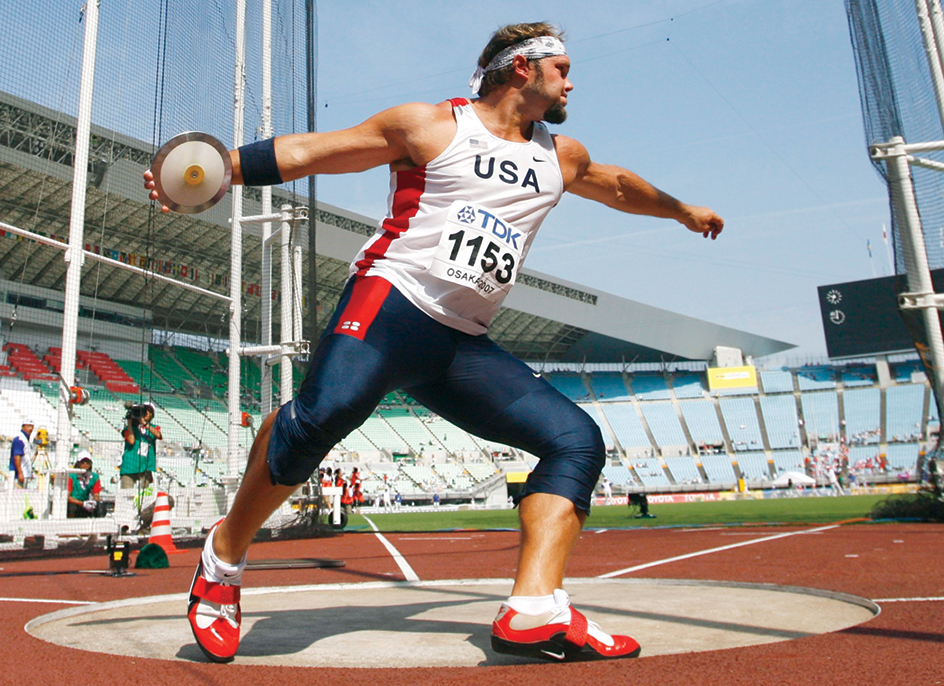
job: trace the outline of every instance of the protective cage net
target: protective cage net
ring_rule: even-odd
[[[928,53],[915,0],[846,0],[845,4],[855,56],[867,145],[886,143],[896,136],[911,144],[943,140],[944,134]],[[944,173],[913,165],[910,169],[929,265],[932,270],[944,268]],[[896,269],[900,276],[896,288],[900,292],[911,290],[905,275],[916,273],[917,266],[906,248],[905,224],[900,203],[895,201],[895,191],[890,186],[889,191]],[[935,378],[934,362],[929,353],[928,339],[923,317],[919,310],[901,310],[902,317],[914,341],[929,378]],[[884,161],[873,160],[874,167],[888,184],[888,171]],[[920,153],[921,157],[939,162],[944,161],[944,151]],[[934,2],[922,1],[930,16],[939,9]],[[937,408],[941,408],[944,401],[932,383]],[[934,35],[933,41],[944,41],[944,36]],[[939,442],[934,452],[940,454]]]
[[[50,515],[48,465],[54,465],[57,441],[69,441],[74,459],[82,450],[90,451],[108,513],[103,521],[140,527],[138,512],[164,490],[174,498],[173,523],[196,531],[216,521],[226,509],[220,482],[233,468],[227,464],[229,303],[211,294],[230,295],[231,192],[215,208],[197,215],[163,214],[147,201],[141,177],[161,143],[183,131],[207,131],[232,148],[237,4],[228,0],[179,0],[144,3],[127,0],[104,0],[99,6],[84,232],[85,250],[146,270],[145,275],[86,258],[81,272],[75,381],[89,392],[88,404],[74,407],[72,436],[60,436],[57,426],[67,263],[62,250],[13,233],[12,226],[64,244],[68,242],[81,73],[87,19],[85,2],[0,3],[5,38],[0,43],[0,474],[4,477],[0,502],[0,548],[21,546],[34,530],[23,523]],[[309,71],[314,50],[304,0],[272,0],[272,117],[274,135],[309,130]],[[272,255],[272,292],[263,293],[261,233],[257,225],[244,230],[241,285],[242,343],[262,343],[262,298],[272,298],[274,340],[279,341],[281,259],[277,244]],[[156,483],[144,492],[119,488],[128,406],[151,403],[163,439],[157,442]],[[246,74],[244,143],[260,138],[263,105],[261,84],[262,2],[250,2],[246,11]],[[258,357],[241,360],[240,388],[241,424],[250,417],[254,428],[239,426],[238,472],[243,471],[254,429],[260,426],[263,375]],[[33,421],[34,473],[21,489],[7,463],[11,443],[25,420]],[[310,270],[306,227],[298,226],[293,237],[307,252],[292,270],[295,307],[303,306]],[[273,205],[308,206],[311,191],[306,180],[274,188]],[[261,195],[258,189],[246,189],[243,213],[259,215]],[[89,530],[88,520],[61,522],[56,534]],[[277,367],[273,379],[273,406],[280,404]],[[292,375],[297,386],[303,371],[298,361]],[[181,283],[209,292],[187,290]]]
[[[845,0],[856,63],[867,145],[885,143],[895,136],[902,136],[906,143],[930,142],[944,139],[935,93],[914,0]],[[912,175],[931,269],[944,268],[944,173],[913,166]],[[905,274],[907,269],[900,231],[900,220],[893,205],[891,210],[897,274]],[[873,161],[876,170],[887,181],[887,171],[884,161]],[[920,156],[943,162],[944,152],[930,152]]]

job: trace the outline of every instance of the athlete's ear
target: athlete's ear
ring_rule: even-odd
[[[532,63],[536,68],[537,62],[533,63],[524,56],[519,54],[514,56],[512,64],[515,76],[519,77],[525,81],[532,75]]]

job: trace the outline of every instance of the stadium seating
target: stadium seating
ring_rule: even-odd
[[[719,403],[731,443],[732,449],[737,452],[762,450],[764,446],[754,400],[750,398],[720,398]]]
[[[812,367],[805,367],[797,371],[796,376],[800,392],[807,391],[835,389],[836,385],[836,375],[834,370],[830,368]]]
[[[15,370],[24,381],[55,381],[59,379],[48,366],[25,344],[13,343],[7,343],[4,348],[7,352],[8,366]]]
[[[634,392],[638,400],[669,400],[671,397],[666,380],[663,376],[659,376],[646,374],[637,374],[633,376],[631,383]]]
[[[609,402],[630,400],[631,396],[620,374],[606,373],[599,373],[591,376],[590,380],[592,389],[597,399],[601,402]]]
[[[693,458],[689,456],[677,456],[675,457],[665,457],[665,463],[676,484],[698,484],[705,482]]]
[[[154,372],[147,364],[138,361],[130,360],[115,360],[116,364],[124,371],[131,380],[146,391],[161,393],[172,393],[175,389]]]
[[[800,444],[797,409],[795,400],[792,395],[777,395],[773,396],[760,396],[760,404],[771,449],[786,448],[798,448]]]
[[[374,412],[359,429],[373,444],[387,449],[394,454],[410,454],[410,448],[402,438],[398,436],[382,418]]]
[[[859,388],[846,390],[843,394],[843,399],[846,439],[850,444],[861,443],[878,443],[880,439],[881,419],[881,391],[877,388]]]
[[[43,425],[53,434],[58,424],[58,418],[56,410],[58,399],[58,387],[54,386],[56,404],[51,405],[38,390],[24,380],[11,377],[0,377],[0,435],[13,437],[18,433],[24,420],[33,419],[36,429]],[[1,459],[9,460],[8,454]]]
[[[641,403],[642,410],[654,438],[659,447],[678,446],[687,446],[688,443],[673,404],[664,402]]]
[[[377,451],[381,449],[372,443],[360,430],[354,430],[347,436],[342,439],[340,443],[345,450],[359,453],[362,452]]]
[[[590,394],[579,375],[573,374],[546,374],[545,377],[555,388],[567,397],[576,402],[581,401],[586,401],[590,399]]]
[[[694,400],[680,403],[682,413],[692,439],[696,445],[722,445],[724,441],[723,434],[713,402],[708,400]]]
[[[624,487],[628,485],[636,485],[636,482],[628,468],[622,465],[605,466],[601,473],[611,482],[613,486],[617,486]]]
[[[838,399],[837,393],[833,391],[826,392],[806,393],[801,394],[801,403],[806,430],[808,435],[814,435],[823,440],[837,441],[840,433],[839,424]]]
[[[915,473],[919,454],[919,447],[917,443],[900,443],[898,444],[889,444],[887,454],[887,466],[890,471]]]
[[[160,348],[152,345],[149,350],[149,358],[156,372],[177,391],[182,391],[186,390],[185,382],[192,384],[195,380],[171,355]]]
[[[840,377],[841,381],[845,387],[849,388],[861,386],[870,386],[877,383],[875,367],[858,366],[841,369]]]
[[[404,440],[414,453],[418,454],[427,448],[442,448],[440,444],[421,421],[413,415],[408,408],[379,408],[378,413],[390,426],[399,437]]]
[[[657,458],[634,458],[632,461],[635,472],[637,476],[644,486],[651,487],[670,486],[671,482]]]
[[[736,482],[737,478],[730,458],[726,455],[702,455],[701,460],[702,466],[710,483],[717,484],[732,484]]]
[[[926,387],[922,384],[907,384],[889,387],[886,391],[886,439],[889,443],[894,442],[909,442],[921,437],[925,392]]]
[[[130,376],[106,353],[78,350],[76,354],[78,359],[83,361],[94,374],[100,379],[107,389],[113,392],[136,393],[140,390],[138,386]],[[50,348],[51,351],[58,351],[58,348]]]
[[[707,393],[707,389],[704,384],[701,376],[690,374],[676,376],[673,382],[673,387],[675,394],[678,399],[690,399],[703,398]]]
[[[651,448],[652,445],[638,416],[633,406],[628,404],[602,404],[603,411],[616,436],[617,440],[625,451],[634,448]]]
[[[794,471],[805,472],[803,453],[795,450],[775,450],[772,455],[775,470],[778,474],[790,471]]]
[[[765,393],[769,394],[778,393],[794,393],[794,387],[793,378],[790,371],[785,370],[764,370],[760,372],[760,376],[761,384]]]
[[[740,470],[745,479],[749,481],[770,481],[771,477],[768,460],[766,456],[763,452],[745,452],[737,455],[737,463]]]

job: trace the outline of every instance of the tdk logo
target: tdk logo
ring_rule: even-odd
[[[500,181],[510,185],[519,185],[523,188],[531,187],[536,193],[540,193],[537,175],[533,169],[528,168],[523,177],[519,176],[519,169],[513,160],[503,160],[498,163],[499,173],[497,177]],[[489,157],[487,163],[483,164],[482,155],[476,155],[474,170],[476,175],[483,179],[490,179],[495,172],[496,161],[495,157]]]
[[[513,228],[505,224],[494,215],[482,209],[477,209],[470,205],[463,208],[457,212],[456,217],[460,222],[471,225],[478,224],[482,230],[490,231],[495,237],[504,240],[513,246],[516,251],[520,249],[516,240],[521,237],[521,234],[516,232]],[[477,220],[481,218],[480,222]]]

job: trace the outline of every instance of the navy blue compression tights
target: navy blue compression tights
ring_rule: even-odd
[[[589,512],[591,494],[605,461],[605,449],[599,428],[589,415],[486,336],[472,336],[440,324],[408,302],[396,289],[380,277],[357,277],[347,283],[334,316],[313,355],[310,368],[296,398],[279,409],[272,431],[267,456],[274,483],[292,486],[306,481],[331,449],[367,419],[387,393],[401,388],[434,412],[476,436],[522,449],[541,459],[527,480],[522,496],[541,491],[570,499],[579,509]]]

